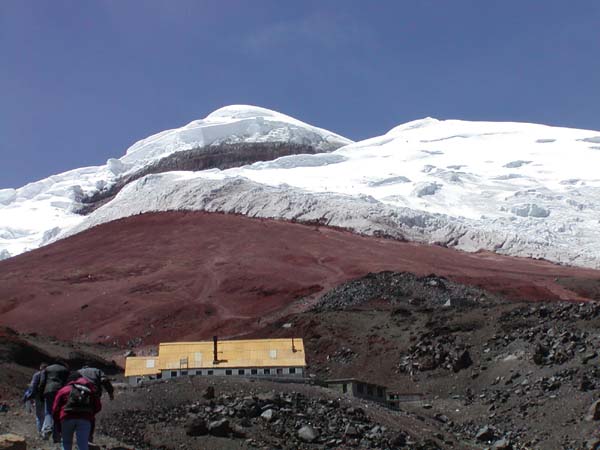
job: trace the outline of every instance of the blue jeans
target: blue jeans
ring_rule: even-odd
[[[45,419],[45,403],[43,399],[37,398],[36,398],[34,402],[35,402],[35,412],[37,429],[40,434],[42,431],[43,424]]]
[[[59,442],[60,440],[59,435],[54,424],[52,410],[53,405],[57,392],[52,392],[44,395],[44,401],[45,415],[42,427],[42,434],[50,435],[51,433],[54,442]]]
[[[65,419],[62,423],[62,450],[72,450],[73,442],[73,434],[76,435],[78,450],[88,450],[88,441],[91,429],[91,422],[84,419]]]

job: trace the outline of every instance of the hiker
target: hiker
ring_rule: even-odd
[[[77,371],[80,375],[84,377],[94,384],[98,397],[101,398],[104,389],[108,394],[111,401],[114,400],[114,389],[110,380],[101,369],[95,368],[87,364]]]
[[[89,450],[88,443],[92,426],[95,416],[101,409],[101,401],[95,390],[94,384],[84,377],[80,376],[78,372],[74,372],[69,378],[66,386],[62,387],[57,394],[53,406],[53,417],[58,430],[62,435],[62,446],[63,450],[71,450],[73,446],[73,434],[76,436],[78,450]]]
[[[36,420],[36,425],[38,434],[42,435],[42,427],[44,422],[45,414],[44,399],[41,383],[42,374],[48,365],[45,363],[41,363],[38,371],[34,373],[24,399],[25,402],[33,402]]]
[[[82,368],[77,371],[80,375],[94,384],[98,398],[101,399],[104,388],[108,394],[111,401],[114,400],[114,389],[110,380],[101,369],[91,367],[87,363]],[[96,423],[94,419],[91,424],[91,429],[89,438],[89,442],[94,442],[94,434]]]
[[[42,372],[40,379],[40,386],[39,388],[44,400],[44,421],[42,427],[42,439],[47,440],[51,435],[54,443],[59,442],[59,436],[56,428],[54,425],[52,410],[55,398],[58,392],[66,383],[69,374],[69,370],[66,363],[55,363],[45,368]]]

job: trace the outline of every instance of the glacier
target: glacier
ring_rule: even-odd
[[[83,198],[108,189],[115,184],[142,169],[172,154],[196,148],[208,148],[222,143],[281,142],[309,145],[319,151],[330,151],[353,141],[329,131],[307,124],[289,116],[264,108],[247,105],[231,105],[216,110],[203,119],[194,121],[180,128],[163,131],[134,143],[121,158],[110,158],[105,165],[76,169],[28,184],[18,189],[0,189],[0,260],[43,245],[83,221],[84,217],[78,213]]]
[[[308,137],[317,145],[321,145],[326,153],[293,155],[224,170],[212,169],[195,172],[181,171],[147,175],[126,185],[112,200],[87,216],[73,214],[45,228],[40,236],[32,239],[25,224],[1,222],[6,209],[16,204],[15,193],[0,191],[0,230],[13,230],[12,234],[0,234],[0,252],[4,249],[2,240],[16,242],[28,241],[31,248],[115,219],[150,211],[193,210],[215,211],[341,227],[361,234],[443,245],[466,251],[486,250],[509,255],[546,259],[559,263],[596,268],[600,268],[600,178],[596,168],[600,166],[600,153],[595,147],[599,132],[524,123],[421,119],[397,126],[383,135],[354,143],[324,130],[310,127],[284,115],[254,107],[237,106],[220,109],[202,121],[191,122],[183,133],[163,132],[137,143],[110,169],[107,165],[97,170],[89,183],[111,182],[110,173],[131,171],[174,151],[223,140],[267,142],[279,139],[301,142]],[[65,208],[91,185],[79,182],[79,189],[58,179],[54,183],[64,182],[55,190],[49,182],[36,194],[37,202],[62,201]],[[61,201],[54,194],[43,199],[51,190],[64,194]],[[286,124],[275,128],[264,127],[272,122]],[[232,123],[227,132],[222,129]]]

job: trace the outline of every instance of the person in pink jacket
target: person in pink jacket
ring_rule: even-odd
[[[62,435],[62,446],[63,450],[72,450],[73,444],[73,435],[76,435],[78,450],[88,450],[88,442],[95,416],[101,409],[101,402],[93,384],[84,377],[79,376],[77,379],[71,380],[62,388],[57,393],[53,406],[53,415],[55,423],[57,424]]]

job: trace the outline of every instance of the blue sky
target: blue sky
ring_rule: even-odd
[[[219,0],[123,1],[1,0],[0,11],[0,188],[13,187],[76,167],[103,164],[109,157],[120,157],[133,142],[161,130],[180,126],[227,104],[252,104],[274,109],[356,140],[379,135],[401,123],[426,116],[475,120],[523,121],[600,130],[600,1],[511,0],[317,1]]]

